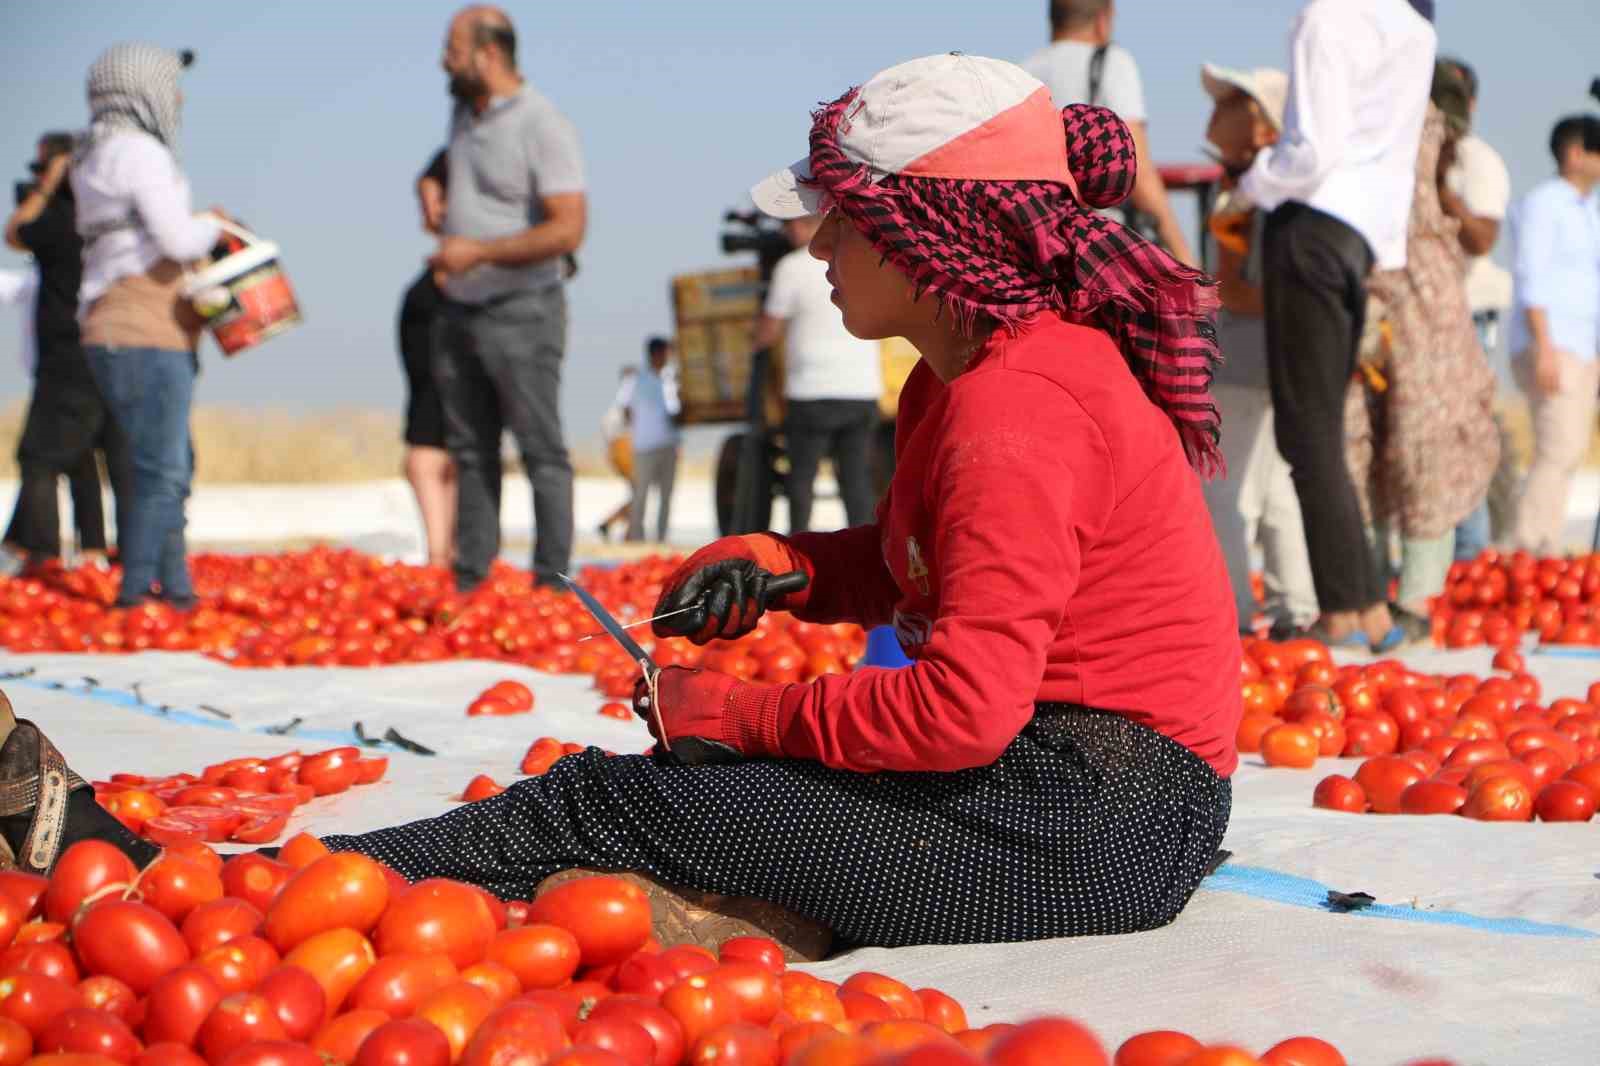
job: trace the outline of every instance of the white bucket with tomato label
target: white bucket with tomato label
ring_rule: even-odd
[[[230,222],[219,221],[229,253],[190,275],[182,292],[204,321],[224,354],[230,356],[257,345],[303,321],[289,282],[278,261],[279,247]]]

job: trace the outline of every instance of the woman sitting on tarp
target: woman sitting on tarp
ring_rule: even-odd
[[[1112,112],[1082,105],[1057,112],[1044,86],[1009,62],[941,54],[886,71],[816,114],[809,157],[754,189],[757,205],[776,216],[826,215],[810,250],[826,262],[847,327],[860,338],[908,337],[923,355],[900,397],[895,476],[873,524],[837,532],[724,538],[695,553],[667,582],[658,611],[696,608],[657,625],[703,641],[744,635],[772,607],[818,622],[893,623],[913,663],[786,685],[749,683],[709,670],[665,668],[653,695],[667,739],[708,738],[738,750],[744,761],[703,766],[586,750],[497,796],[432,819],[324,843],[376,857],[408,876],[473,880],[505,898],[527,898],[547,876],[577,866],[649,874],[659,919],[684,939],[714,940],[738,927],[692,916],[737,911],[794,946],[819,942],[774,914],[796,914],[854,944],[985,942],[1142,931],[1174,920],[1212,863],[1228,822],[1240,701],[1240,650],[1232,595],[1195,472],[1217,466],[1217,415],[1206,390],[1215,358],[1212,289],[1203,277],[1095,211],[1124,200],[1134,182],[1134,141]],[[810,586],[767,602],[767,581],[798,568]]]

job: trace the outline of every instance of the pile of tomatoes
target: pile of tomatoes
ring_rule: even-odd
[[[527,902],[502,903],[480,888],[440,878],[409,884],[390,868],[356,853],[330,853],[317,839],[301,833],[273,860],[254,853],[223,860],[202,843],[172,846],[141,872],[117,849],[95,840],[76,843],[64,853],[49,880],[17,871],[0,875],[0,1066],[17,1066],[35,1054],[61,1066],[510,1066],[1033,1066],[1044,1062],[1064,1066],[1344,1066],[1336,1047],[1309,1036],[1284,1041],[1258,1058],[1235,1046],[1205,1046],[1180,1032],[1152,1031],[1130,1038],[1112,1057],[1090,1029],[1062,1017],[972,1029],[960,1003],[934,988],[914,989],[886,975],[862,971],[839,984],[787,968],[780,945],[761,937],[730,938],[715,953],[692,945],[664,949],[652,939],[650,900],[638,885],[617,877],[584,877],[558,885]]]
[[[132,832],[164,846],[193,842],[271,843],[281,837],[295,808],[315,797],[337,794],[355,786],[379,782],[388,769],[388,757],[365,755],[355,746],[344,746],[306,756],[295,750],[271,758],[243,757],[206,767],[199,774],[181,773],[159,777],[117,772],[109,780],[92,782],[97,801]]]
[[[1434,642],[1453,648],[1484,645],[1501,647],[1519,642],[1525,633],[1534,632],[1546,643],[1593,645],[1600,642],[1600,554],[1558,558],[1537,558],[1525,552],[1501,553],[1490,549],[1471,562],[1455,562],[1449,571],[1444,592],[1435,603],[1432,615]]]
[[[1591,687],[1585,700],[1561,699],[1542,705],[1538,680],[1523,671],[1520,655],[1507,649],[1496,655],[1495,666],[1510,675],[1480,679],[1468,673],[1444,677],[1416,673],[1393,661],[1335,667],[1325,646],[1307,639],[1280,643],[1246,641],[1243,665],[1245,714],[1236,739],[1240,752],[1260,752],[1268,766],[1311,768],[1319,756],[1368,757],[1353,778],[1333,774],[1318,785],[1313,802],[1319,807],[1358,812],[1426,814],[1456,813],[1489,821],[1587,821],[1594,815],[1600,788],[1600,681]]]
[[[362,666],[468,658],[514,662],[547,672],[592,674],[600,691],[613,699],[630,696],[638,668],[609,640],[581,640],[602,631],[575,597],[547,588],[535,588],[528,573],[497,563],[488,580],[467,596],[456,595],[447,571],[387,562],[352,550],[320,548],[276,555],[195,555],[190,562],[200,606],[182,614],[158,603],[127,610],[113,610],[114,576],[90,568],[54,571],[33,579],[0,579],[0,645],[14,652],[125,652],[143,650],[195,651],[239,667]],[[697,648],[681,640],[660,641],[653,650],[659,665],[707,665],[747,679],[785,683],[848,670],[865,650],[865,634],[857,625],[813,625],[773,612],[746,638]],[[679,558],[653,557],[611,568],[587,568],[581,582],[624,622],[647,618]],[[648,648],[649,629],[635,630]]]

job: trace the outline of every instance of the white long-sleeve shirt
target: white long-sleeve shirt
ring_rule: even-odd
[[[1371,247],[1380,270],[1405,266],[1407,225],[1413,193],[1416,158],[1430,90],[1437,40],[1433,27],[1404,0],[1310,0],[1296,20],[1291,36],[1291,87],[1283,139],[1261,152],[1240,183],[1244,194],[1268,211],[1289,200],[1304,203],[1346,223],[1359,232]]]
[[[217,241],[220,229],[215,219],[195,217],[192,210],[190,187],[170,151],[154,136],[132,129],[111,132],[72,167],[70,173],[76,204],[78,230],[85,238],[83,278],[79,294],[80,306],[88,306],[120,278],[145,272],[164,258],[182,263],[203,257]]]

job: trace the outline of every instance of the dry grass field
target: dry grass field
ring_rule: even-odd
[[[404,448],[398,416],[387,412],[357,409],[310,413],[203,406],[194,410],[193,429],[197,455],[197,481],[204,483],[331,483],[369,481],[400,476]],[[0,479],[15,478],[14,444],[21,431],[26,402],[18,400],[0,408]],[[1528,409],[1519,398],[1503,399],[1501,410],[1520,466],[1524,466],[1532,451],[1532,429]],[[598,443],[574,444],[573,461],[580,475],[612,476]],[[704,476],[710,472],[707,457],[686,455],[680,476]],[[1600,466],[1600,431],[1598,427],[1586,459],[1589,466]],[[507,453],[508,470],[516,466],[514,454]]]
[[[196,480],[201,483],[259,483],[288,484],[360,482],[401,476],[404,447],[399,416],[386,412],[358,409],[298,414],[281,410],[200,406],[193,411],[192,426],[197,458]],[[14,450],[26,411],[25,401],[15,401],[0,409],[0,480],[17,477]],[[606,475],[609,471],[598,448],[576,448],[573,458],[580,474]],[[507,455],[508,469],[516,466],[514,455]]]

